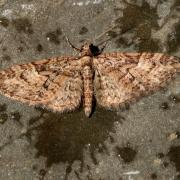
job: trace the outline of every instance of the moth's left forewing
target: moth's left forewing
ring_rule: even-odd
[[[130,58],[126,57],[124,53],[110,53],[106,54],[103,54],[94,58],[93,60],[95,69],[94,87],[95,95],[97,101],[100,105],[109,109],[110,108],[116,109],[125,102],[124,97],[128,96],[127,95],[127,91],[124,90],[124,86],[120,86],[119,84],[121,79],[126,76],[126,72],[128,68],[131,68],[136,66],[137,62],[136,63],[137,58],[134,60],[133,58],[139,55],[136,52],[133,57],[132,54]],[[126,79],[127,83],[130,85],[132,84],[128,81],[131,81],[131,79]]]
[[[117,108],[123,104],[131,102],[136,100],[142,96],[147,95],[158,90],[160,88],[165,86],[175,75],[178,69],[179,63],[180,65],[178,58],[173,57],[158,53],[111,53],[109,54],[103,54],[94,58],[95,77],[94,82],[95,95],[98,103],[103,106],[107,108]]]

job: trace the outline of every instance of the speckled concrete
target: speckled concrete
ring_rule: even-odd
[[[63,179],[76,180],[147,180],[151,179],[170,180],[180,180],[180,74],[176,79],[165,89],[145,98],[127,108],[115,112],[107,111],[96,106],[90,119],[86,118],[82,110],[67,114],[54,114],[47,111],[22,104],[0,96],[0,180],[59,180]],[[0,0],[0,65],[2,69],[17,63],[25,63],[33,60],[46,58],[61,55],[77,55],[65,42],[65,34],[75,45],[79,46],[88,39],[97,44],[109,40],[106,52],[119,51],[139,51],[162,52],[180,57],[180,0],[174,0],[60,0]]]

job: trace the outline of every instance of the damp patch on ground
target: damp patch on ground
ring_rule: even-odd
[[[30,120],[29,125],[32,126],[37,123],[41,119],[43,119],[43,123],[34,128],[30,128],[31,130],[27,133],[29,137],[33,131],[37,131],[38,135],[36,138],[36,142],[34,146],[37,150],[36,158],[42,156],[46,158],[46,166],[49,167],[53,164],[62,163],[68,163],[66,171],[68,175],[71,171],[72,164],[76,161],[81,161],[81,170],[84,166],[84,158],[83,150],[89,148],[91,158],[94,164],[97,165],[98,161],[95,154],[96,150],[100,153],[106,153],[107,151],[106,144],[105,146],[104,141],[110,136],[109,133],[111,132],[115,132],[113,128],[114,126],[114,122],[122,120],[120,116],[115,116],[113,112],[99,109],[99,110],[94,112],[93,116],[89,119],[90,118],[81,118],[84,112],[81,111],[72,113],[65,115],[56,115],[49,113],[43,113],[40,117],[34,118]]]
[[[59,36],[63,35],[62,34],[61,28],[60,30],[59,28],[57,29],[54,31],[53,31],[46,33],[46,36],[47,40],[57,45],[61,43],[60,42]]]
[[[29,19],[27,18],[16,18],[18,19],[13,19],[12,21],[12,25],[14,26],[17,31],[17,32],[22,33],[22,32],[26,34],[33,34],[33,30],[32,25]]]

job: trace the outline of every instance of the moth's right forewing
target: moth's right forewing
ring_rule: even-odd
[[[79,106],[81,100],[82,90],[82,80],[80,75],[75,69],[78,65],[75,58],[67,57],[61,57],[59,58],[53,58],[46,60],[35,61],[35,62],[25,64],[15,65],[7,69],[0,71],[0,92],[6,96],[19,101],[27,103],[31,105],[42,105],[49,108],[54,109],[52,110],[61,112],[65,110],[71,110],[78,106]]]

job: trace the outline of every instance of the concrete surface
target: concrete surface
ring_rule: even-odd
[[[180,180],[180,75],[165,89],[141,100],[128,108],[115,112],[107,111],[96,106],[92,117],[88,120],[81,109],[73,113],[58,115],[41,109],[28,106],[1,96],[0,103],[0,180],[59,180],[63,179],[78,180],[147,180],[151,179],[170,180]],[[64,37],[66,34],[74,44],[80,46],[84,40],[89,39],[96,44],[109,40],[108,46],[104,51],[146,51],[166,53],[180,57],[180,0],[175,0],[51,0],[0,0],[0,65],[2,69],[17,63],[25,63],[37,59],[41,59],[61,55],[76,55],[66,42]]]

